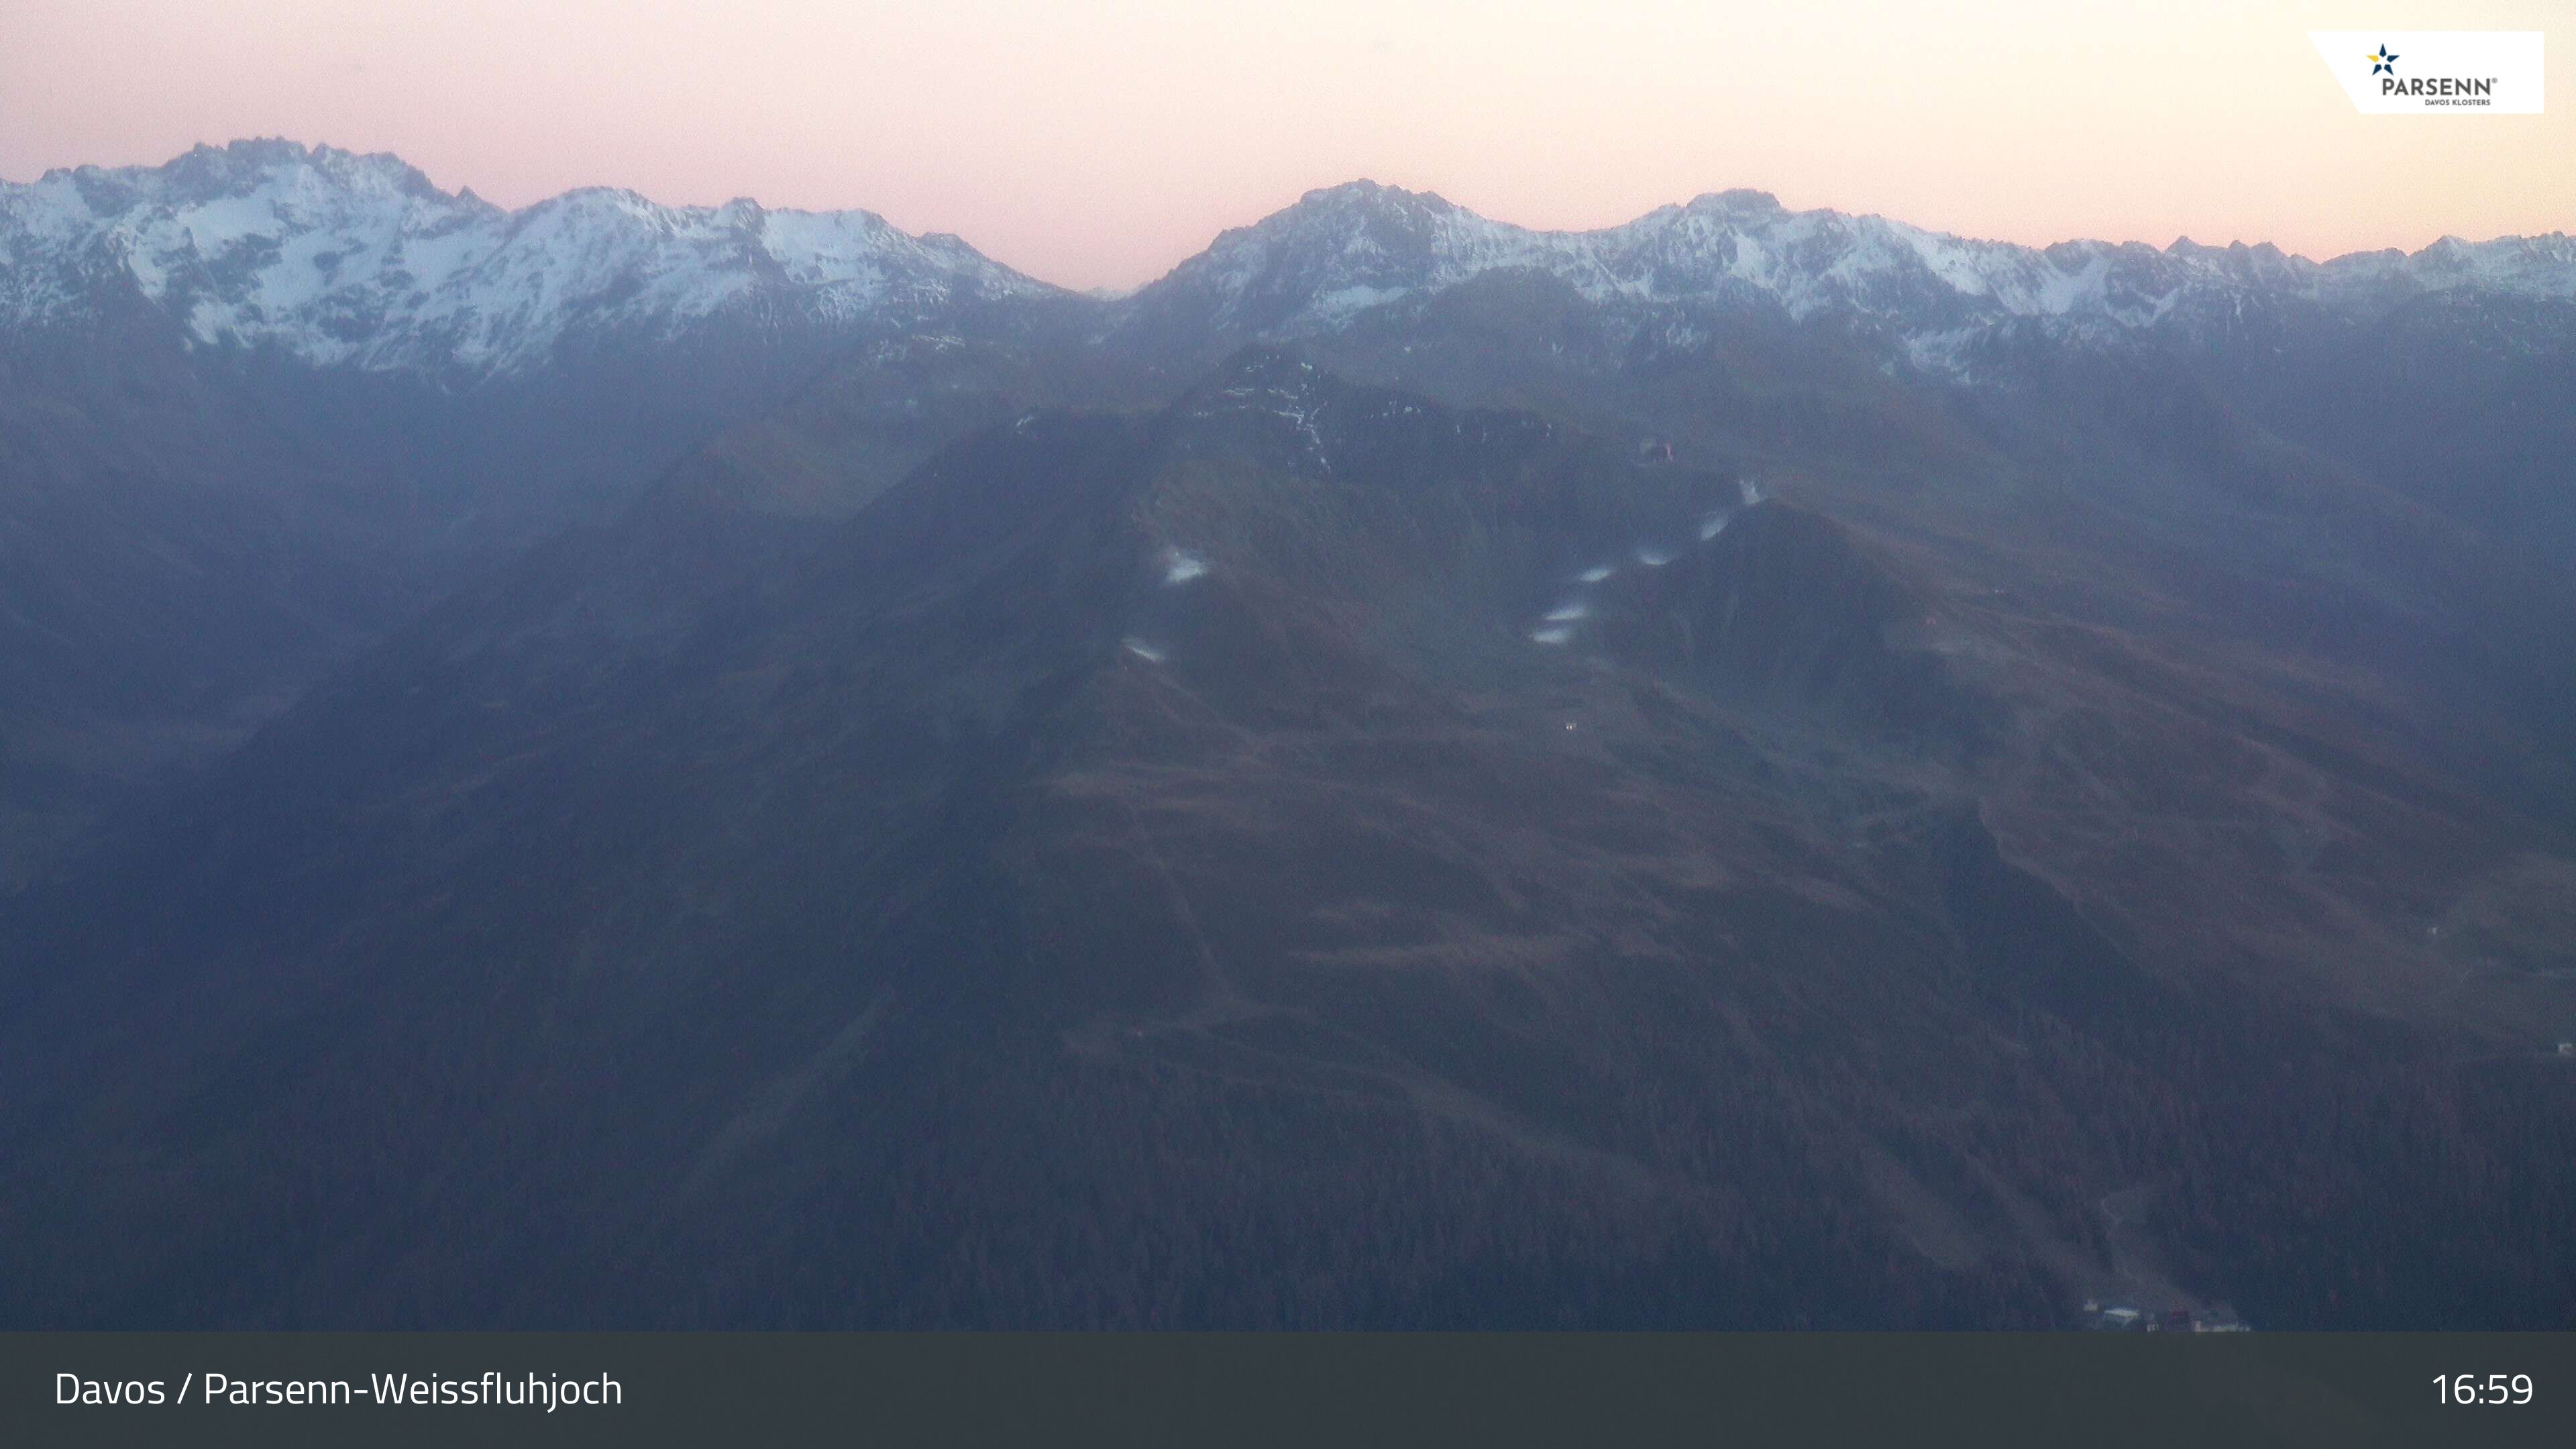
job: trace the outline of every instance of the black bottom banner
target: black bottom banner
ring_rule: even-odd
[[[0,1444],[657,1445],[867,1444],[1752,1445],[2501,1445],[2576,1444],[2576,1334],[1956,1334],[747,1334],[32,1333],[0,1335]]]

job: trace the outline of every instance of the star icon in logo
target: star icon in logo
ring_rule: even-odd
[[[2372,75],[2376,75],[2385,72],[2393,75],[2394,63],[2399,57],[2395,54],[2389,52],[2383,42],[2378,52],[2365,57],[2373,63]]]

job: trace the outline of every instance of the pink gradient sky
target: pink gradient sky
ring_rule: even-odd
[[[1547,228],[1607,225],[1704,191],[1759,186],[1794,207],[1831,206],[2000,239],[2270,240],[2308,254],[2576,228],[2576,26],[2549,48],[2548,116],[2358,116],[2305,39],[2309,29],[2538,29],[2576,12],[2566,0],[2408,0],[2407,5],[2201,0],[1848,0],[1750,5],[1599,0],[1313,0],[1270,6],[1149,0],[941,0],[934,4],[513,0],[317,4],[298,0],[0,0],[0,177],[24,181],[55,165],[157,163],[198,142],[267,134],[403,155],[439,182],[515,206],[584,183],[628,186],[665,202],[871,208],[910,231],[955,231],[994,257],[1066,286],[1133,285],[1311,188],[1361,176],[1439,193],[1490,216]]]

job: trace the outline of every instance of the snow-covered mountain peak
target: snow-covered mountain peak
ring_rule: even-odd
[[[1333,331],[1391,304],[1416,303],[1485,273],[1543,272],[1634,326],[1672,337],[1707,335],[1703,311],[1750,308],[1855,327],[1892,343],[1918,363],[1957,372],[1980,336],[2029,325],[2077,337],[2112,338],[2172,327],[2240,329],[2291,308],[2366,326],[2431,293],[2455,293],[2457,305],[2576,298],[2576,243],[2563,234],[2472,242],[2449,236],[2411,255],[2387,250],[2317,262],[2262,244],[2066,242],[2040,248],[1948,235],[1879,216],[1790,209],[1766,191],[1718,190],[1597,231],[1540,231],[1490,219],[1437,195],[1364,180],[1312,191],[1274,215],[1224,234],[1161,280],[1126,297],[1073,297],[998,265],[952,235],[909,236],[873,213],[771,210],[745,198],[710,207],[669,207],[619,187],[581,188],[515,211],[439,187],[401,159],[274,139],[199,147],[158,167],[58,169],[29,184],[0,184],[0,328],[82,328],[135,303],[163,311],[195,346],[271,350],[310,364],[471,380],[539,368],[571,346],[644,348],[718,324],[827,340],[843,331],[939,329],[962,307],[1044,297],[1096,312],[1105,333],[1186,355]]]
[[[1957,237],[1873,215],[1789,210],[1768,192],[1740,189],[1709,193],[1608,229],[1546,232],[1490,220],[1435,196],[1359,182],[1314,192],[1257,224],[1231,231],[1137,298],[1134,318],[1161,331],[1204,329],[1217,340],[1292,337],[1333,331],[1372,308],[1428,296],[1490,271],[1518,268],[1549,272],[1594,302],[1644,315],[1698,307],[1772,307],[1797,320],[1826,316],[1889,336],[1919,360],[1941,365],[1965,339],[2001,325],[2035,323],[2083,335],[2110,336],[2231,318],[2281,305],[2314,307],[2366,324],[2423,293],[2455,289],[2514,298],[2576,296],[2576,249],[2561,235],[2472,243],[2449,237],[2417,253],[2363,253],[2320,264],[2264,244],[2214,248],[2183,241],[2161,250],[2140,242],[2071,241],[2043,247]]]
[[[727,314],[830,326],[880,319],[904,326],[957,303],[1053,290],[986,259],[953,237],[911,238],[872,213],[771,211],[745,199],[714,207],[668,207],[621,188],[584,188],[511,212],[466,193],[446,193],[400,159],[264,139],[195,149],[160,167],[61,169],[27,185],[0,185],[0,319],[19,326],[82,325],[115,287],[130,286],[173,315],[197,345],[274,347],[313,365],[485,376],[539,365],[569,338],[592,333],[664,338]]]

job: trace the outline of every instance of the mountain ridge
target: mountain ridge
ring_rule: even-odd
[[[448,194],[397,157],[266,140],[199,147],[160,167],[55,169],[33,184],[0,183],[0,315],[21,326],[78,325],[97,311],[90,288],[124,278],[181,319],[195,346],[275,344],[309,365],[484,375],[530,370],[569,339],[619,326],[645,327],[660,339],[725,313],[770,309],[771,319],[833,324],[880,313],[917,324],[953,305],[997,297],[1041,297],[1058,291],[983,257],[953,235],[910,236],[872,212],[772,210],[740,199],[715,207],[665,207],[624,188],[583,187],[510,211],[463,190]]]
[[[2518,297],[2576,298],[2576,241],[2561,233],[2469,243],[2448,237],[2416,253],[2361,251],[2319,263],[2265,245],[2212,248],[2181,240],[2166,248],[2078,239],[2040,247],[1956,237],[1870,214],[1787,210],[1767,193],[1742,189],[1709,193],[1618,225],[1585,231],[1541,231],[1486,218],[1435,195],[1358,182],[1317,190],[1251,226],[1233,229],[1134,297],[1136,310],[1195,310],[1188,323],[1279,337],[1328,331],[1376,305],[1440,292],[1488,272],[1524,268],[1554,274],[1596,304],[1655,309],[1701,304],[1774,306],[1794,321],[1840,314],[1904,339],[1913,362],[1931,372],[1956,371],[1948,352],[1966,334],[2029,319],[2136,334],[2176,320],[2217,323],[2264,304],[2303,306],[2366,324],[2416,296],[2456,289]]]
[[[1838,314],[1903,338],[1915,366],[1955,374],[1966,335],[2028,318],[2120,335],[2193,320],[2212,326],[2266,304],[2305,307],[2363,326],[2428,293],[2460,291],[2520,298],[2576,298],[2576,241],[2563,232],[2355,252],[2317,262],[2263,243],[2061,241],[2044,247],[1959,237],[1871,214],[1786,209],[1767,191],[1711,191],[1609,227],[1558,231],[1493,220],[1439,196],[1362,180],[1314,190],[1254,223],[1230,229],[1160,278],[1115,298],[1070,292],[988,259],[951,233],[906,234],[867,210],[799,211],[737,199],[718,206],[666,207],[625,188],[581,187],[514,210],[437,186],[399,157],[268,139],[198,147],[158,167],[57,168],[33,183],[0,183],[0,317],[26,327],[88,316],[87,289],[123,277],[183,320],[196,346],[276,344],[311,365],[490,375],[534,368],[568,338],[623,325],[669,334],[731,311],[829,325],[871,315],[918,323],[963,302],[1049,299],[1093,311],[1103,338],[1145,336],[1187,320],[1243,340],[1325,332],[1378,305],[1435,293],[1487,272],[1526,267],[1558,275],[1595,303],[1658,308],[1713,303],[1775,305],[1795,320]]]

